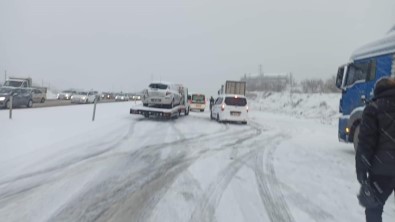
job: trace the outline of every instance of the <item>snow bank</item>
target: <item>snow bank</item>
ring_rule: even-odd
[[[325,124],[335,124],[340,114],[338,110],[341,94],[336,93],[324,94],[293,93],[292,95],[288,92],[279,93],[271,92],[253,92],[248,95],[250,103],[250,111],[262,111],[287,114],[299,118],[316,119]]]

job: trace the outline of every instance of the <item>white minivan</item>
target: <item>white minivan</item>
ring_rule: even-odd
[[[233,95],[225,94],[219,96],[216,100],[212,108],[211,113],[211,119],[215,119],[219,122],[240,122],[243,124],[247,124],[248,112],[248,106],[246,97],[241,95]]]

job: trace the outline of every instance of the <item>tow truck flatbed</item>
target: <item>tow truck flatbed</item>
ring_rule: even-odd
[[[168,118],[168,119],[173,118],[177,118],[182,112],[185,116],[189,114],[189,110],[186,106],[182,105],[179,105],[173,108],[159,108],[153,107],[137,106],[130,109],[130,114],[133,114],[142,115],[147,118],[151,117]]]

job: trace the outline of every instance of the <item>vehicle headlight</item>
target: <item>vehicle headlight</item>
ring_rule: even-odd
[[[85,98],[87,97],[82,97],[83,100],[87,99]]]
[[[5,97],[0,97],[0,101],[4,101],[5,99]]]

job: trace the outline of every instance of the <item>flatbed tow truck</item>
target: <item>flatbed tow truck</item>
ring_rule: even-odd
[[[147,107],[140,105],[130,109],[130,114],[133,114],[142,115],[147,118],[151,117],[164,118],[168,119],[177,118],[182,114],[186,115],[185,116],[189,115],[189,107],[184,105],[180,105],[176,106],[173,108],[167,108]]]

